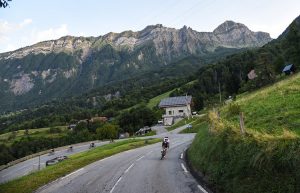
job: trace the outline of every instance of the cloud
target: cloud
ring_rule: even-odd
[[[21,28],[32,23],[32,19],[26,19],[21,23],[19,24],[20,28]]]
[[[31,42],[29,43],[36,43],[42,41],[48,40],[57,39],[63,36],[68,35],[68,29],[66,24],[63,24],[56,28],[51,28],[44,30],[36,30],[32,31],[31,36]]]
[[[13,25],[5,21],[0,21],[0,53],[14,50],[22,47],[29,46],[36,43],[43,41],[57,39],[63,36],[64,36],[68,35],[69,31],[67,26],[66,24],[62,24],[56,27],[51,27],[47,29],[43,29],[33,28],[35,29],[26,28],[26,31],[24,27],[31,24],[33,20],[29,19],[26,19],[16,25]],[[25,30],[16,30],[18,29],[23,29]]]
[[[11,33],[15,31],[20,30],[24,27],[32,23],[32,19],[24,19],[22,22],[18,23],[11,23],[7,21],[3,20],[0,20],[0,34],[2,34]]]
[[[3,20],[0,20],[0,43],[4,43],[8,42],[11,38],[9,38],[11,34],[23,29],[26,26],[32,23],[32,19],[24,19],[22,22],[18,23],[11,23],[7,21]]]

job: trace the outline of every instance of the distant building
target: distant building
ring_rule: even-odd
[[[251,80],[257,77],[257,76],[254,69],[250,71],[247,76],[248,76],[248,79]]]
[[[289,75],[295,73],[296,70],[294,65],[292,64],[288,64],[290,65],[286,65],[282,71],[283,72],[287,75]]]
[[[108,118],[106,117],[92,117],[91,120],[91,122],[104,122],[108,121]]]
[[[159,107],[165,109],[165,113],[162,118],[163,118],[163,121],[164,125],[172,125],[176,119],[180,118],[187,117],[191,116],[191,108],[192,96],[180,96],[178,97],[171,97],[160,100],[162,101],[159,103]]]

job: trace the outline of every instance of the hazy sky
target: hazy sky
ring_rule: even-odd
[[[226,20],[231,20],[242,23],[249,27],[253,31],[262,31],[269,32],[272,38],[277,38],[283,31],[300,13],[300,0],[202,0],[99,0],[22,0],[11,0],[9,8],[0,8],[0,52],[10,51],[45,40],[56,39],[62,36],[68,35],[79,36],[96,36],[103,35],[109,32],[120,32],[126,30],[138,31],[151,24],[162,24],[168,27],[180,28],[184,25],[188,26],[198,31],[211,31]]]

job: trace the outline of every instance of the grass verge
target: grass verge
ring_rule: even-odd
[[[193,122],[197,120],[197,117],[192,117],[194,118],[185,118],[179,121],[173,125],[169,127],[166,127],[167,130],[170,131],[182,126]]]
[[[184,134],[185,133],[198,133],[199,130],[207,129],[209,125],[207,118],[207,116],[202,116],[204,117],[200,117],[193,122],[191,123],[192,127],[193,128],[187,128],[181,131],[180,133]]]
[[[40,187],[58,178],[66,175],[76,170],[94,162],[121,152],[140,147],[160,142],[160,139],[145,139],[147,140],[139,139],[132,139],[123,141],[101,146],[91,150],[73,155],[69,159],[52,166],[50,166],[42,170],[28,175],[12,181],[0,185],[0,192],[11,193],[29,193],[34,191]]]

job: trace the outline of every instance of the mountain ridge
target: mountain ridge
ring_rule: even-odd
[[[149,40],[151,35],[152,38],[157,38],[157,36],[167,32],[172,33],[189,33],[188,36],[198,35],[197,39],[204,38],[210,38],[210,40],[215,41],[220,38],[216,39],[213,35],[219,36],[218,35],[230,32],[232,30],[237,29],[244,33],[247,32],[247,35],[257,35],[261,36],[266,39],[257,44],[252,42],[247,42],[250,44],[239,46],[242,47],[253,47],[261,46],[268,42],[272,40],[269,34],[265,32],[255,32],[251,31],[248,27],[243,24],[228,20],[221,24],[212,32],[199,32],[189,27],[185,26],[179,29],[174,28],[166,27],[161,24],[151,25],[146,26],[145,28],[139,31],[133,31],[129,30],[118,33],[112,32],[102,35],[96,37],[92,36],[87,37],[81,36],[75,36],[67,35],[54,40],[47,40],[12,51],[0,53],[0,58],[8,59],[15,56],[15,52],[24,52],[19,57],[23,57],[32,52],[37,54],[40,53],[44,53],[66,51],[67,53],[71,51],[77,50],[78,47],[83,46],[84,50],[87,47],[93,48],[98,46],[99,41],[102,43],[111,43],[116,48],[124,46],[132,46],[132,44],[137,44],[134,46],[138,46],[145,43],[145,41]],[[231,46],[219,44],[221,45],[214,46],[214,49],[219,46],[224,47],[229,47]],[[58,49],[61,47],[67,48],[64,50]],[[33,51],[36,46],[37,52]],[[206,43],[204,40],[200,43]],[[5,57],[2,55],[9,55]],[[38,53],[39,49],[42,49]],[[142,39],[139,41],[137,40]]]
[[[45,41],[10,52],[0,54],[0,85],[3,89],[0,93],[0,100],[6,102],[6,110],[10,106],[14,106],[18,107],[20,103],[25,104],[31,101],[39,101],[43,102],[50,99],[63,97],[69,95],[80,94],[88,91],[96,87],[102,86],[108,83],[120,80],[124,80],[132,76],[164,67],[189,56],[196,56],[200,58],[207,58],[211,61],[237,51],[238,49],[261,46],[272,40],[268,33],[261,33],[253,32],[244,25],[233,22],[225,22],[216,28],[222,31],[222,25],[235,26],[233,30],[226,32],[223,28],[223,32],[216,35],[212,32],[198,32],[189,27],[185,26],[179,29],[165,27],[160,24],[147,26],[143,30],[135,32],[129,30],[119,33],[115,33],[111,32],[102,36],[94,37],[81,37],[65,36],[55,40]],[[205,64],[205,62],[198,62],[194,64],[197,68]],[[174,77],[181,73],[174,70]],[[4,109],[3,105],[0,102],[0,107]],[[210,55],[215,57],[215,59],[211,59]]]

